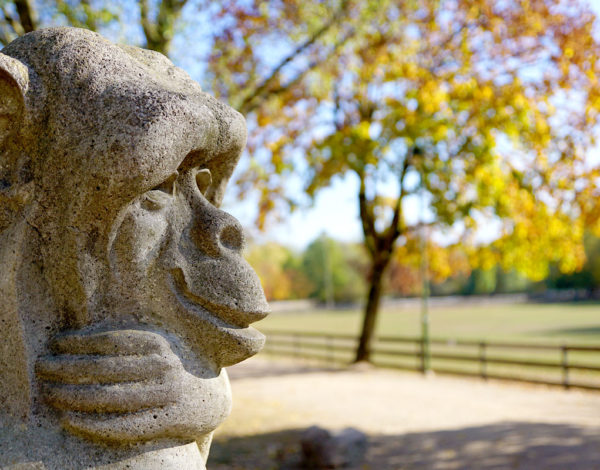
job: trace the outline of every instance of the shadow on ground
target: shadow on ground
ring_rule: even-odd
[[[362,463],[346,468],[354,470],[407,470],[411,469],[428,470],[466,469],[471,470],[503,470],[508,469],[531,470],[591,470],[600,469],[600,429],[558,424],[508,422],[454,430],[404,434],[395,436],[379,435],[369,436],[369,449],[365,459]],[[299,469],[300,453],[299,441],[301,430],[287,430],[280,432],[241,438],[217,439],[213,444],[208,463],[210,470],[286,470]]]

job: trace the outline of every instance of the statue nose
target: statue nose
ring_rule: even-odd
[[[213,257],[218,257],[230,251],[240,254],[245,244],[245,240],[242,228],[238,221],[230,215],[216,208],[206,201],[205,207],[196,208],[193,226],[191,230],[192,241],[206,254]]]
[[[195,245],[207,255],[213,257],[220,257],[228,253],[234,252],[240,254],[245,245],[245,236],[240,223],[234,217],[212,205],[203,195],[204,190],[197,177],[198,171],[190,171],[190,175],[186,180],[185,188],[190,205],[193,212],[190,236]]]

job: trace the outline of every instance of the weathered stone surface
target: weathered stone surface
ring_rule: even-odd
[[[249,324],[264,317],[268,309],[258,278],[240,254],[245,241],[238,221],[217,208],[246,140],[245,122],[239,114],[201,91],[199,85],[160,54],[135,48],[115,45],[94,33],[76,28],[52,28],[31,33],[14,41],[0,52],[0,353],[0,468],[203,469],[213,431],[229,413],[231,402],[229,383],[224,368],[251,356],[261,348],[265,338]]]
[[[312,426],[302,433],[301,439],[302,455],[303,460],[302,464],[303,468],[325,469],[342,468],[349,465],[357,465],[363,460],[367,447],[367,436],[363,433],[353,428],[347,428],[335,433],[333,433],[317,426]]]

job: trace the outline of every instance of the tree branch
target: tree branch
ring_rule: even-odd
[[[0,25],[0,44],[4,46],[8,45],[11,41],[9,39],[5,30],[5,27],[2,25]]]
[[[97,31],[97,24],[95,16],[93,14],[91,5],[89,0],[81,0],[81,3],[86,16],[85,23],[87,28],[93,31]]]
[[[138,0],[140,11],[140,18],[141,24],[146,40],[148,46],[157,42],[157,36],[156,25],[150,21],[149,16],[149,8],[147,0]]]
[[[360,179],[359,200],[359,212],[365,238],[365,244],[372,256],[374,258],[377,253],[377,233],[374,224],[374,217],[372,211],[369,207],[366,195],[365,179],[364,170],[358,173]]]
[[[272,70],[271,74],[267,77],[250,92],[246,96],[242,101],[239,107],[241,109],[250,108],[254,110],[256,106],[253,107],[247,106],[258,97],[264,94],[275,81],[280,72],[283,68],[316,42],[335,25],[338,19],[342,16],[346,9],[348,4],[348,0],[343,0],[337,10],[325,24],[315,32],[286,57]],[[306,70],[310,70],[310,65]]]
[[[31,32],[37,29],[35,10],[29,0],[14,0],[14,4],[16,9],[19,16],[20,23],[25,33]]]
[[[179,18],[182,9],[188,0],[162,0],[160,3],[156,21],[152,23],[150,16],[149,6],[147,0],[138,0],[140,9],[141,24],[146,40],[146,44],[149,49],[168,55],[169,48],[172,40],[175,21]]]
[[[395,205],[392,221],[390,225],[383,235],[386,240],[389,247],[392,247],[402,231],[400,226],[402,215],[402,203],[403,199],[406,194],[406,190],[404,182],[404,179],[412,157],[412,150],[407,152],[402,165],[399,178],[399,182],[401,189]]]
[[[318,65],[325,62],[330,58],[335,55],[338,49],[354,34],[354,30],[350,30],[340,41],[338,41],[327,55],[321,59],[310,62],[305,69],[290,81],[285,84],[270,90],[265,88],[260,95],[256,94],[245,106],[236,106],[236,109],[243,114],[249,113],[255,109],[260,105],[260,101],[258,99],[267,94],[270,96],[276,96],[286,92],[287,91],[302,80],[308,73]]]
[[[13,32],[16,36],[24,35],[24,31],[22,25],[13,17],[6,11],[4,7],[1,7],[2,15],[7,25],[8,25],[12,28]]]

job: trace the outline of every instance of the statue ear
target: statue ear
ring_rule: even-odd
[[[29,82],[29,76],[27,67],[19,61],[0,52],[0,148],[12,134],[17,131],[20,125],[25,105],[25,94],[27,90]]]

